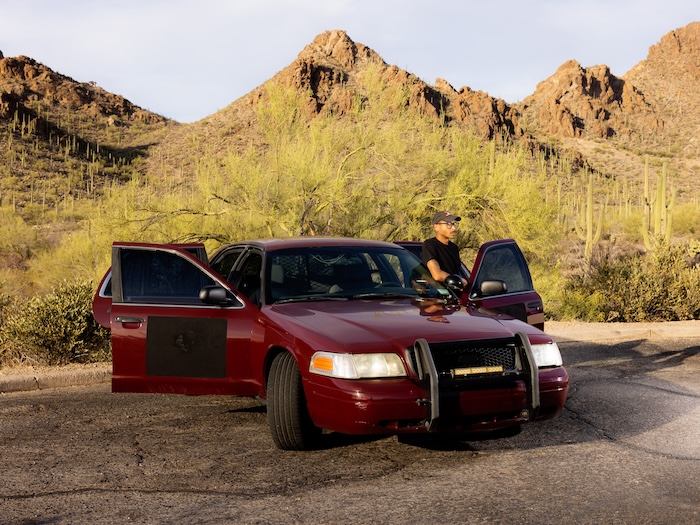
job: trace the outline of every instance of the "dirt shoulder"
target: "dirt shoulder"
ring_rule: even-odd
[[[700,337],[700,320],[691,320],[687,321],[634,323],[587,323],[575,321],[546,321],[544,330],[558,342],[565,341],[592,341],[607,340],[640,339]]]

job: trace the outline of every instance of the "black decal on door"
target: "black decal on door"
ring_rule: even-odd
[[[202,378],[224,378],[226,374],[226,334],[227,324],[225,319],[213,319],[170,317],[158,317],[150,316],[148,322],[146,357],[146,373],[150,376],[164,376]]]

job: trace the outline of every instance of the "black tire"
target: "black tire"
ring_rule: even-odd
[[[267,406],[268,422],[273,440],[278,448],[285,450],[306,450],[316,447],[322,431],[314,425],[309,416],[300,373],[295,360],[291,354],[284,352],[276,356],[273,360],[268,378],[267,393]]]

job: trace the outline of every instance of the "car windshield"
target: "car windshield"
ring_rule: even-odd
[[[413,255],[399,247],[386,247],[334,246],[330,247],[309,247],[279,250],[270,253],[266,267],[267,303],[274,303],[302,301],[408,297],[413,298],[451,298],[451,292],[431,278],[429,273]]]

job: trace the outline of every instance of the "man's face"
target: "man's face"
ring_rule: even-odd
[[[436,236],[440,239],[440,238],[449,240],[453,239],[456,235],[458,226],[458,222],[454,221],[449,222],[441,221],[433,225],[436,232]]]

